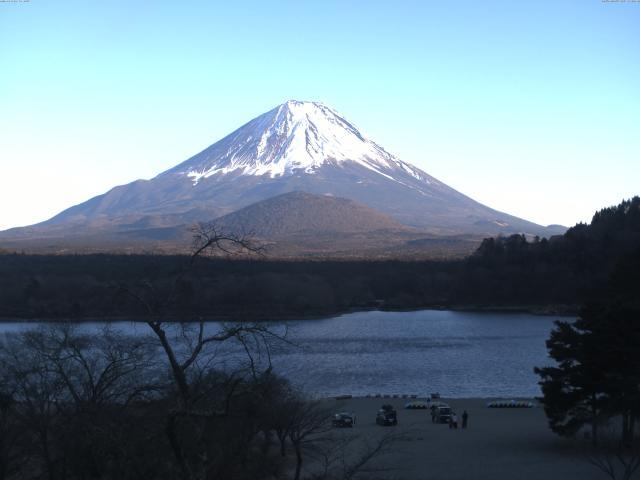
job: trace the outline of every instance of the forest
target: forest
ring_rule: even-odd
[[[475,253],[463,260],[415,261],[274,261],[259,255],[236,257],[199,257],[195,263],[185,256],[135,255],[26,255],[14,253],[0,255],[0,317],[7,319],[51,319],[142,318],[147,314],[139,303],[121,293],[123,287],[144,286],[150,291],[160,292],[172,285],[173,293],[167,312],[174,320],[188,320],[196,318],[245,320],[251,319],[303,318],[366,309],[467,308],[474,309],[516,309],[555,313],[573,313],[584,300],[606,291],[609,275],[620,264],[637,264],[640,253],[640,197],[635,197],[616,206],[597,211],[590,224],[577,224],[561,236],[531,240],[522,235],[485,239]]]

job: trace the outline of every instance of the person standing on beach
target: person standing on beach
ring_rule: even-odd
[[[464,410],[462,416],[462,429],[466,429],[467,428],[468,418],[468,414],[466,410]]]
[[[456,413],[454,412],[451,417],[450,420],[449,427],[452,428],[457,429],[458,427],[458,418]]]

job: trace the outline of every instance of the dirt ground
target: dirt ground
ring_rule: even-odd
[[[352,429],[340,429],[373,442],[391,431],[406,433],[405,438],[397,442],[390,453],[376,460],[374,466],[385,468],[386,472],[370,472],[370,478],[400,479],[495,480],[581,480],[602,479],[607,478],[588,462],[585,441],[573,441],[560,438],[549,430],[542,407],[526,409],[494,409],[486,407],[488,400],[480,399],[444,399],[460,417],[465,408],[469,415],[468,429],[451,429],[445,424],[432,424],[430,410],[407,410],[403,408],[408,399],[368,398],[356,398],[344,400],[328,399],[327,404],[336,411],[351,411],[356,413],[356,426]],[[398,427],[383,427],[375,424],[375,414],[383,403],[389,403],[395,406],[398,412]]]

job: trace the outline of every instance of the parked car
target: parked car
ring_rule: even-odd
[[[338,428],[352,428],[355,424],[355,414],[350,412],[341,412],[333,415],[332,422],[332,426]]]
[[[451,419],[453,411],[449,405],[442,403],[439,404],[435,404],[431,406],[432,421],[435,423],[449,423]]]
[[[386,404],[381,407],[376,416],[376,424],[384,426],[390,426],[397,425],[397,413],[394,407],[390,405]]]

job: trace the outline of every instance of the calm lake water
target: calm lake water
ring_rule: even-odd
[[[426,310],[410,312],[361,312],[323,319],[286,322],[290,344],[278,344],[273,347],[271,360],[275,370],[312,395],[425,394],[436,392],[448,397],[529,397],[541,394],[532,367],[552,364],[544,347],[555,318],[524,314],[459,312]],[[148,334],[146,325],[119,321],[113,326],[132,334]],[[12,332],[37,327],[38,323],[0,323],[0,332]],[[104,327],[102,323],[83,324],[82,329],[95,330]],[[216,322],[206,325],[210,331],[220,327]]]

